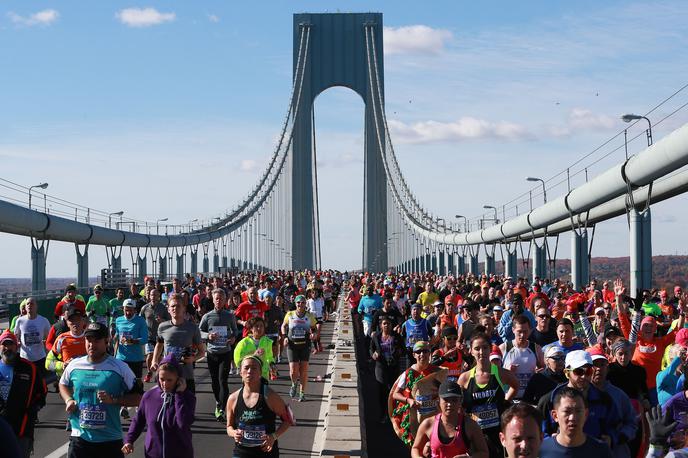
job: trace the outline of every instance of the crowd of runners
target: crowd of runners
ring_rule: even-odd
[[[132,284],[128,291],[120,287],[109,300],[100,284],[93,287],[93,294],[86,301],[71,283],[54,308],[54,325],[37,313],[37,301],[29,296],[20,305],[20,313],[0,336],[0,436],[4,445],[0,456],[30,456],[33,450],[34,430],[47,395],[46,380],[55,379],[54,386],[65,404],[65,429],[70,432],[68,457],[120,457],[133,453],[136,440],[145,431],[145,457],[194,457],[191,427],[197,413],[194,374],[195,362],[206,358],[215,402],[214,418],[226,426],[227,435],[235,441],[233,457],[279,457],[279,437],[296,423],[288,403],[269,386],[278,376],[276,363],[288,359],[291,401],[300,402],[306,400],[310,354],[321,351],[320,334],[322,325],[333,311],[343,278],[339,272],[275,272],[270,274],[246,273],[209,278],[188,276],[165,284],[147,277],[143,286]],[[230,394],[228,380],[230,374],[241,376],[241,388]],[[123,418],[131,418],[128,431],[122,432]]]
[[[391,422],[399,438],[410,447],[412,457],[603,457],[688,456],[688,384],[685,379],[688,344],[688,297],[678,285],[675,289],[629,292],[621,280],[599,284],[594,280],[579,292],[560,280],[509,278],[494,275],[445,277],[432,274],[388,275],[363,275],[351,277],[345,298],[360,322],[370,360],[361,363],[364,370],[373,370],[379,386],[380,422]]]
[[[513,279],[490,275],[383,274],[285,271],[269,273],[239,273],[209,278],[189,276],[164,285],[149,277],[143,285],[117,290],[109,301],[98,284],[86,302],[70,284],[54,310],[54,324],[39,314],[33,297],[21,302],[21,312],[0,336],[0,433],[8,456],[30,456],[39,410],[44,406],[51,373],[65,406],[66,429],[70,432],[68,457],[122,457],[133,452],[136,439],[145,432],[145,457],[193,457],[191,426],[197,413],[194,365],[206,358],[215,402],[214,417],[226,426],[228,436],[235,441],[234,457],[279,457],[279,439],[295,421],[288,403],[306,400],[310,354],[321,350],[321,324],[337,313],[335,303],[340,294],[351,309],[359,345],[367,356],[358,360],[360,370],[373,372],[378,383],[380,422],[389,424],[415,457],[633,457],[688,456],[688,384],[684,376],[688,346],[688,296],[681,289],[628,292],[621,280],[599,284],[594,280],[580,292],[561,281]],[[279,377],[276,366],[284,358],[289,359],[290,399],[285,401],[269,385]],[[241,377],[241,388],[230,394],[228,380],[231,373]],[[121,419],[132,417],[128,430],[123,433]]]

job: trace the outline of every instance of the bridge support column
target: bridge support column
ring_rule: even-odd
[[[77,260],[77,288],[87,288],[89,285],[88,258],[88,250],[89,246],[88,244],[84,245],[83,255],[79,248],[79,244],[75,243],[76,256]]]
[[[424,271],[430,271],[432,268],[432,257],[430,253],[426,253],[425,258]]]
[[[438,253],[439,259],[439,267],[438,265],[440,275],[447,275],[446,268],[446,254],[443,248],[441,248]]]
[[[147,254],[142,257],[138,254],[137,254],[138,276],[138,281],[142,283],[143,283],[144,279],[147,275]]]
[[[572,232],[571,255],[571,276],[574,290],[579,290],[586,285],[589,281],[588,245],[588,237],[587,230],[582,230],[580,234],[576,231]]]
[[[431,270],[436,273],[438,273],[438,257],[436,252],[433,252],[431,255]]]
[[[164,281],[167,279],[167,256],[163,255],[160,255],[158,261],[158,276],[159,280]]]
[[[639,212],[635,209],[631,209],[630,215],[630,293],[635,294],[636,289],[650,289],[652,286],[652,256],[651,233],[651,211],[649,207],[643,214]]]
[[[478,255],[476,254],[474,255],[470,255],[469,260],[469,273],[476,275],[480,274],[479,273],[479,266]]]
[[[203,271],[204,273],[208,273],[210,270],[210,262],[208,257],[207,254],[204,254],[203,261],[202,259]]]
[[[533,242],[532,261],[532,275],[533,279],[536,277],[542,279],[546,277],[547,256],[546,249],[545,245],[539,246]],[[586,260],[587,258],[587,251],[586,253]]]
[[[517,253],[515,247],[513,251],[509,251],[508,245],[507,247],[507,251],[505,263],[505,276],[510,277],[515,279],[517,276]]]
[[[111,261],[111,268],[114,272],[115,271],[121,270],[121,254],[118,256],[112,256]]]
[[[456,268],[457,275],[465,275],[466,273],[466,263],[465,256],[461,254],[457,253],[456,255],[456,259],[457,269]]]
[[[213,256],[213,271],[215,272],[219,272],[220,270],[220,257],[218,253],[216,251]]]
[[[414,264],[415,272],[417,273],[422,272],[422,267],[421,256],[419,256],[414,259]]]
[[[496,271],[496,266],[495,257],[494,253],[489,255],[489,252],[486,256],[484,264],[485,266],[485,271],[488,276],[495,273]]]
[[[184,269],[184,255],[183,253],[180,255],[176,255],[176,277],[179,279],[183,279],[185,274]]]
[[[222,261],[221,266],[225,271],[228,267],[228,257],[226,256],[222,256]]]
[[[32,270],[32,291],[36,292],[45,291],[47,288],[46,273],[46,263],[49,241],[31,238],[32,248],[31,247]]]
[[[455,267],[455,253],[448,253],[447,258],[447,263],[448,275],[454,275],[456,274]]]
[[[190,258],[191,256],[191,273],[194,277],[198,271],[198,248],[197,245],[195,251],[192,246],[190,252],[191,253]]]

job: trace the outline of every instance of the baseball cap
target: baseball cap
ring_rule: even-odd
[[[1,343],[8,340],[12,341],[16,345],[18,345],[18,340],[15,334],[13,333],[8,329],[9,330],[5,330],[1,335],[0,333],[0,343]]]
[[[559,356],[559,357],[564,355],[564,352],[562,348],[557,345],[553,345],[546,350],[545,354],[545,358],[553,358]]]
[[[604,314],[605,312],[603,307],[596,307],[594,311],[595,316],[596,315],[600,313],[600,312]]]
[[[675,337],[675,343],[683,347],[688,347],[688,328],[681,328],[677,333]]]
[[[456,382],[452,380],[447,379],[440,385],[438,393],[439,397],[444,399],[448,398],[457,397],[463,397],[463,393],[460,386]]]
[[[429,349],[430,347],[429,343],[426,341],[419,341],[415,343],[413,347],[413,352],[414,352],[425,349]]]
[[[457,336],[458,334],[457,330],[455,327],[451,326],[445,326],[442,330],[442,337]]]
[[[412,308],[422,308],[422,305],[419,303],[414,303],[412,306]]]
[[[129,307],[130,308],[136,308],[136,304],[134,300],[130,299],[126,299],[123,303],[123,307],[125,308]]]
[[[297,295],[294,300],[295,304],[296,302],[305,301],[305,296],[303,295]]]
[[[73,283],[69,283],[71,284],[68,284],[65,290],[66,292],[73,291],[77,291],[76,285]]]
[[[98,284],[96,284],[93,289],[95,291],[100,290],[98,291],[103,291],[103,289],[102,285]]]
[[[86,328],[85,332],[85,336],[88,337],[90,336],[98,339],[102,338],[106,338],[108,335],[108,328],[103,324],[98,322],[94,322],[89,324]]]
[[[575,350],[570,352],[566,355],[565,362],[565,368],[573,370],[584,366],[588,365],[592,366],[592,360],[590,354],[583,350]]]
[[[83,317],[84,313],[81,309],[75,306],[69,306],[67,309],[66,314],[68,315],[66,315],[68,319],[72,317],[77,315]]]
[[[641,326],[645,324],[649,324],[654,325],[656,324],[656,321],[654,317],[652,316],[647,316],[643,318],[641,322]]]
[[[440,307],[444,304],[440,301],[438,300],[433,303],[434,308],[435,307]]]
[[[586,350],[588,354],[590,354],[592,362],[599,359],[603,359],[608,360],[608,359],[601,347],[597,345],[591,347]]]
[[[496,305],[491,309],[494,311],[503,311],[503,307],[500,305]]]

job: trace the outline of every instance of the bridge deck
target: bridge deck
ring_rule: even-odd
[[[300,457],[319,456],[323,442],[323,431],[327,407],[330,379],[324,377],[329,371],[328,365],[332,358],[332,350],[326,350],[310,357],[309,383],[306,390],[307,398],[305,402],[290,402],[297,419],[297,426],[290,428],[279,442],[282,457]],[[230,456],[234,443],[227,435],[224,425],[217,422],[213,415],[215,405],[206,361],[202,360],[197,365],[195,372],[197,388],[197,399],[196,420],[192,427],[195,456],[201,458],[207,457]],[[64,404],[59,396],[50,386],[46,407],[39,413],[40,423],[36,426],[35,457],[57,458],[66,456],[67,450],[68,433],[64,430],[65,422]],[[271,382],[271,386],[287,401],[290,384],[286,352],[282,363],[278,364],[280,376],[277,381]],[[330,343],[333,335],[334,323],[328,322],[323,325],[322,340],[324,346]],[[129,456],[138,458],[143,457],[144,437],[143,434],[135,444],[135,453]],[[240,376],[230,376],[230,388],[233,392],[240,387]],[[316,375],[322,375],[324,382],[313,382]],[[128,430],[129,420],[123,420],[123,430]]]

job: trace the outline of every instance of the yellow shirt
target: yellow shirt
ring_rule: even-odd
[[[431,309],[433,304],[439,300],[438,294],[434,292],[423,292],[418,296],[417,303],[422,305],[425,310]]]

